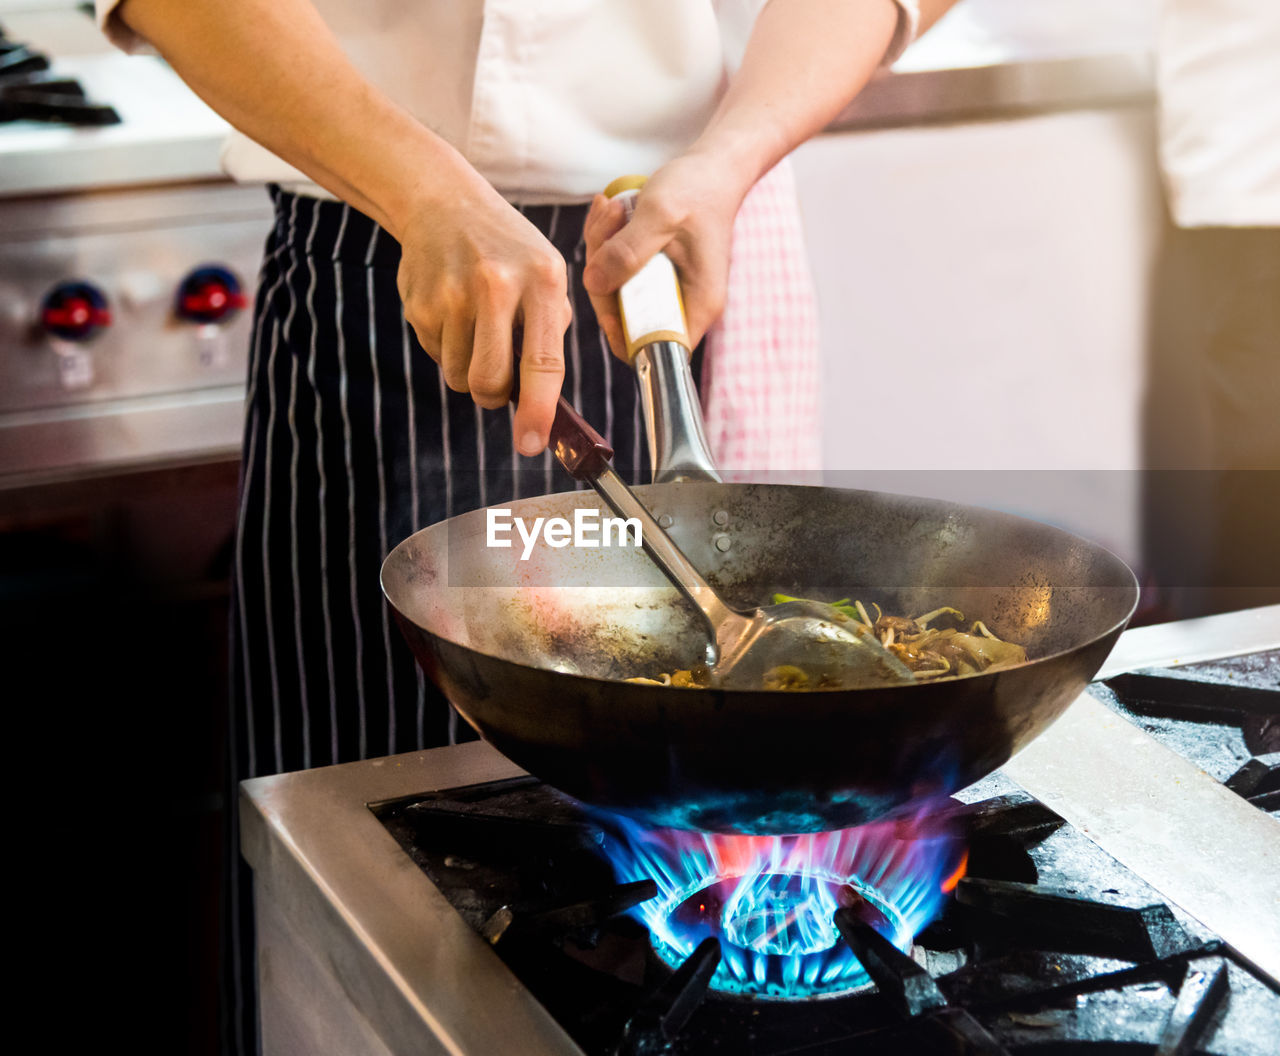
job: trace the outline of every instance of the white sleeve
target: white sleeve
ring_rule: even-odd
[[[739,67],[754,21],[768,0],[712,0],[720,24],[725,53],[727,69],[732,73]],[[893,0],[899,10],[896,30],[881,65],[887,67],[897,60],[917,36],[919,24],[919,0]]]
[[[154,49],[147,41],[128,27],[116,14],[116,10],[124,0],[94,0],[95,20],[99,28],[109,42],[127,53],[152,53]]]
[[[919,30],[919,0],[894,0],[899,9],[897,28],[888,50],[881,64],[884,68],[892,65],[915,39]]]

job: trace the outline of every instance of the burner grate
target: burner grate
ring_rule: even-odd
[[[949,1053],[1204,1052],[1217,1056],[1270,1056],[1269,1040],[1280,1035],[1280,993],[1239,963],[1215,941],[1044,806],[1018,793],[948,810],[970,837],[970,872],[941,918],[918,936],[911,956],[898,952],[856,913],[843,909],[834,923],[876,982],[876,990],[796,1002],[763,1001],[706,992],[723,952],[715,941],[703,944],[674,973],[654,954],[645,930],[623,912],[651,891],[642,884],[617,885],[599,855],[598,834],[570,800],[529,778],[379,805],[377,816],[461,913],[589,1056],[717,1053],[825,1056],[851,1052],[888,1055]]]
[[[73,79],[51,73],[49,58],[25,44],[9,40],[0,29],[0,123],[23,120],[75,126],[96,127],[121,123],[121,119],[114,107],[89,101],[82,86]]]
[[[1154,673],[1123,674],[1107,680],[1101,693],[1109,704],[1184,757],[1192,761],[1264,811],[1280,811],[1280,776],[1280,651],[1273,650]]]

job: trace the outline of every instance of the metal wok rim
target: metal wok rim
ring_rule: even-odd
[[[932,680],[849,688],[829,687],[806,690],[767,689],[727,690],[714,687],[676,687],[605,678],[522,663],[468,644],[461,643],[420,625],[398,609],[387,590],[386,573],[392,555],[417,536],[447,522],[441,521],[418,530],[396,545],[383,560],[379,575],[379,582],[386,602],[405,620],[431,637],[489,659],[516,667],[547,671],[560,677],[615,687],[630,687],[639,691],[674,690],[697,699],[705,695],[746,693],[773,696],[848,694],[871,690],[879,694],[888,691],[903,691],[929,684],[958,682],[991,674],[1026,670],[1076,652],[1122,630],[1133,616],[1140,600],[1140,585],[1130,566],[1110,549],[1057,525],[1001,510],[929,497],[861,489],[841,488],[843,492],[960,506],[990,514],[1036,525],[1103,555],[1126,574],[1128,582],[1102,589],[1131,591],[1131,601],[1123,615],[1107,628],[1067,647],[994,672],[984,671]],[[757,486],[787,489],[833,490],[825,485],[767,484]],[[529,498],[546,499],[584,495],[583,491],[574,489]]]

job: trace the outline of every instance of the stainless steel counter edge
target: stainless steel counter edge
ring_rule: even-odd
[[[523,772],[484,743],[471,744],[252,780],[243,783],[240,806],[244,853],[268,894],[303,934],[319,934],[325,947],[320,956],[331,964],[346,992],[362,1007],[389,1011],[387,1044],[393,1052],[421,1052],[424,1038],[434,1039],[442,1051],[500,1052],[517,1037],[522,1051],[569,1055],[580,1051],[461,918],[370,812],[369,804],[477,782],[516,777]],[[1106,790],[1121,787],[1124,795],[1155,804],[1182,767],[1196,769],[1109,710],[1105,722],[1095,722],[1096,702],[1085,694],[1064,717],[1005,769],[1028,789],[1049,785],[1062,771],[1082,768],[1074,715],[1081,708],[1094,736],[1090,749],[1103,752],[1104,768],[1084,767],[1106,800]],[[1280,647],[1280,606],[1126,632],[1103,672],[1108,677],[1123,670],[1162,666]],[[1155,767],[1150,783],[1143,783],[1146,768],[1125,775],[1122,787],[1115,782],[1114,755],[1140,748]],[[1261,864],[1280,847],[1280,825],[1260,814],[1273,833],[1261,826],[1264,848],[1254,850]],[[1051,807],[1071,820],[1074,787],[1046,789]],[[1205,786],[1206,777],[1189,785],[1188,795],[1222,809],[1226,800]],[[1115,831],[1098,829],[1087,817],[1085,833],[1109,851],[1115,843]],[[1164,877],[1144,878],[1181,906]],[[1190,844],[1194,856],[1213,857],[1213,846]],[[1165,818],[1160,831],[1176,832],[1178,825]],[[1117,824],[1124,825],[1128,815],[1117,811]],[[484,1016],[466,1014],[479,1006]]]
[[[180,183],[226,178],[221,167],[221,155],[225,134],[197,133],[137,142],[104,142],[72,141],[39,152],[0,154],[4,175],[0,182],[0,196],[12,196],[120,188],[146,184]]]
[[[963,68],[895,72],[875,78],[825,131],[832,133],[927,124],[986,120],[1052,112],[1148,104],[1154,99],[1154,69],[1151,54],[1128,52],[1048,59],[1027,59]]]
[[[23,487],[54,475],[87,472],[124,471],[152,464],[193,458],[238,457],[244,425],[244,386],[235,385],[166,396],[142,397],[34,411],[14,412],[0,417],[0,490]]]
[[[419,1054],[431,1040],[441,1052],[533,1052],[559,1056],[582,1056],[573,1042],[467,924],[369,811],[368,804],[422,792],[517,776],[524,773],[485,744],[478,743],[244,782],[241,799],[242,850],[268,896],[299,935],[322,935],[324,949],[315,952],[336,976],[341,988],[361,1010],[378,1009],[384,1042],[392,1053]]]

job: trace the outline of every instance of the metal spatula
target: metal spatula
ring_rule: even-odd
[[[616,515],[640,521],[643,548],[678,589],[704,614],[709,630],[708,664],[713,684],[734,689],[762,689],[768,673],[782,667],[799,668],[810,687],[848,688],[912,682],[911,671],[872,635],[835,608],[819,602],[795,600],[742,612],[728,607],[611,467],[612,450],[562,397],[551,435],[554,451],[570,473],[594,487]],[[637,371],[656,482],[698,479],[719,481],[707,443],[689,365],[690,343],[675,268],[661,252],[618,292],[626,348]],[[604,194],[625,201],[629,219],[644,177],[623,177],[611,184]]]
[[[561,397],[550,440],[557,457],[574,477],[590,484],[618,516],[639,521],[643,548],[670,580],[704,615],[710,632],[707,658],[712,684],[728,689],[762,689],[768,673],[785,666],[801,669],[812,688],[852,688],[910,682],[914,679],[909,669],[868,632],[835,608],[819,602],[796,600],[743,612],[728,607],[609,464],[613,453],[607,442]]]

